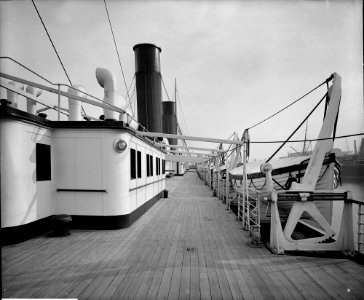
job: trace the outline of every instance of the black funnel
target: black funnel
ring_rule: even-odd
[[[163,102],[162,103],[162,113],[163,111],[162,119],[163,131],[164,133],[173,134],[177,134],[177,124],[175,108],[175,102],[171,101],[165,101]],[[177,139],[173,138],[168,138],[169,144],[172,145],[176,145],[177,143]]]
[[[160,60],[160,55],[161,49],[153,44],[138,44],[133,47],[135,54],[135,68],[137,99],[138,122],[149,131],[154,132],[162,132],[162,104],[161,83]]]

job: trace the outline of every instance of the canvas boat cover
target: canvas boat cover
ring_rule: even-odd
[[[227,166],[225,165],[223,165],[219,167],[219,169],[222,173],[223,172],[226,170]]]
[[[306,168],[309,160],[310,156],[300,156],[298,157],[291,157],[275,159],[269,162],[273,168],[272,174],[274,175],[288,172],[298,170],[302,170]],[[260,169],[260,165],[265,162],[261,161],[255,161],[253,162],[248,162],[246,167],[247,169],[248,178],[256,178],[265,176],[265,174],[261,173]],[[230,171],[230,176],[232,179],[243,180],[243,165],[241,165]]]

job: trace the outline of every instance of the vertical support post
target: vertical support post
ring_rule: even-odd
[[[217,179],[217,183],[216,187],[217,193],[217,197],[219,200],[219,194],[220,190],[219,192],[220,186],[220,167],[217,167],[217,177],[216,175]]]
[[[278,197],[277,193],[274,189],[271,193],[271,199],[270,197],[271,205],[271,220],[270,239],[269,246],[273,252],[274,251],[277,254],[284,254],[284,250],[282,246],[281,248],[280,241],[280,237],[282,234],[282,229],[277,205]]]
[[[353,221],[353,207],[352,202],[349,201],[345,201],[344,206],[342,221],[340,231],[340,237],[342,237],[343,246],[343,250],[351,252],[355,252],[354,234]]]
[[[259,237],[261,233],[261,227],[260,223],[261,225],[260,219],[261,215],[260,214],[260,201],[259,196],[257,191],[256,194],[256,198],[257,212],[258,216],[257,214],[257,221],[259,225]]]
[[[250,210],[249,198],[249,194],[247,180],[247,172],[246,168],[247,160],[247,145],[246,140],[247,142],[246,133],[247,133],[245,130],[244,135],[243,154],[243,193],[244,201],[245,221],[244,219],[245,224],[244,229],[246,230],[250,230],[250,214],[249,210]]]
[[[61,106],[60,91],[60,84],[58,84],[58,111],[57,113],[58,117],[58,121],[60,121],[60,112]]]
[[[240,190],[238,193],[238,221],[240,221],[240,218],[242,223],[244,220],[244,215],[245,217],[244,213],[242,201],[243,201],[242,193]]]
[[[362,231],[364,223],[363,220],[364,213],[362,204],[358,204],[358,233],[357,237],[358,251],[359,254],[364,254],[364,251],[362,250],[364,243],[362,240],[362,236],[364,235],[364,232]]]
[[[260,171],[266,175],[266,179],[267,191],[269,195],[270,199],[267,200],[271,202],[271,218],[270,239],[269,246],[271,250],[273,250],[277,254],[283,254],[285,250],[280,247],[279,238],[280,235],[283,235],[277,204],[278,200],[278,196],[273,184],[272,171],[272,167],[270,163],[265,163],[260,166]]]
[[[249,212],[250,211],[246,210],[247,202],[247,193],[246,195],[247,189],[247,184],[246,163],[246,144],[244,140],[243,149],[243,227],[246,231],[248,229],[246,225],[247,222],[245,221],[249,219]]]
[[[230,210],[230,197],[229,199],[230,186],[229,173],[230,171],[229,164],[226,170],[226,176],[225,187],[225,191],[226,199],[227,209]]]

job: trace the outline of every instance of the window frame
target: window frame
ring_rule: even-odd
[[[132,148],[130,148],[130,179],[132,180],[136,179],[137,174],[136,165],[136,150]]]
[[[51,145],[47,144],[40,143],[36,143],[35,150],[36,158],[35,162],[36,170],[36,181],[51,181],[52,179],[52,164]]]
[[[153,160],[153,155],[150,155],[150,176],[153,176],[154,175]]]
[[[138,151],[136,152],[137,158],[136,160],[137,164],[137,170],[136,174],[138,179],[142,178],[142,164],[141,151],[136,150]]]

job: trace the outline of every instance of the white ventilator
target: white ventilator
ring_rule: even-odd
[[[70,97],[68,98],[69,112],[69,121],[80,121],[82,120],[81,107],[81,102],[77,100],[75,100]],[[69,93],[76,96],[83,97],[86,95],[82,92],[84,92],[87,90],[85,88],[79,85],[74,85],[68,89],[68,93]]]
[[[10,90],[7,90],[7,99],[10,103],[10,107],[17,108],[18,108],[18,94]],[[24,86],[23,84],[18,82],[10,81],[9,84],[21,90],[24,90]]]
[[[117,85],[115,76],[108,70],[104,68],[96,68],[96,77],[98,82],[100,86],[104,88],[104,101],[109,104],[116,107],[120,108],[124,110],[126,109],[126,101],[121,95],[117,94]],[[105,120],[119,120],[119,113],[108,109],[104,109]]]
[[[132,117],[132,113],[130,109],[128,108],[126,108],[124,113],[121,113],[119,117],[119,120],[122,121],[126,124],[127,124],[132,128],[136,130],[138,129],[139,125]]]
[[[27,97],[27,112],[31,114],[36,114],[36,101],[35,101],[32,99]],[[34,87],[32,86],[27,86],[26,91],[28,93],[35,97],[39,97],[42,93],[42,90]]]

